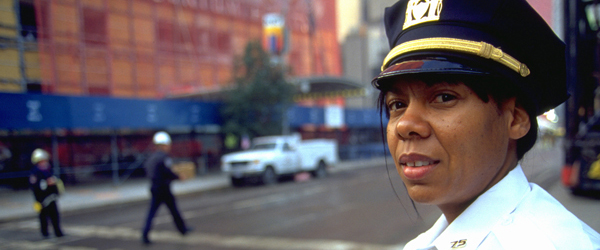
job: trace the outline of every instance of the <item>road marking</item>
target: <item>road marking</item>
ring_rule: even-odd
[[[316,239],[297,239],[254,236],[224,236],[224,235],[195,232],[185,236],[181,236],[177,231],[165,231],[153,230],[150,234],[151,240],[155,242],[191,245],[191,246],[210,245],[218,247],[226,247],[245,249],[277,249],[302,250],[306,249],[325,250],[398,250],[403,248],[403,245],[385,245],[362,243],[338,240]],[[70,237],[76,236],[81,237],[90,237],[106,239],[115,239],[139,241],[141,233],[139,229],[126,228],[122,227],[90,226],[69,225],[63,225],[63,231]],[[56,244],[61,242],[54,243],[45,241],[38,242],[18,241],[11,241],[4,239],[0,239],[0,245],[14,247],[9,249],[56,249]],[[38,225],[28,222],[21,223],[13,223],[13,229],[28,230],[38,230]],[[60,249],[71,250],[95,250],[94,248],[74,247],[66,247],[61,246]]]

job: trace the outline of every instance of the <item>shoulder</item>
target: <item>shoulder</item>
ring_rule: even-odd
[[[535,184],[531,184],[531,191],[516,208],[513,212],[503,218],[493,230],[493,233],[504,248],[509,249],[592,249],[593,244],[599,240],[599,235],[583,222],[570,212],[561,204],[544,190]]]
[[[448,223],[443,214],[442,214],[430,229],[408,242],[404,247],[405,250],[414,249],[427,249],[433,246],[435,241],[442,233],[448,227]]]
[[[171,168],[171,167],[173,164],[173,160],[172,158],[167,156],[167,157],[164,158],[163,163],[167,168]]]
[[[149,157],[146,160],[146,164],[155,164],[160,163],[164,161],[164,159],[168,157],[168,155],[160,151],[156,151],[152,153],[151,153]]]
[[[35,175],[39,174],[40,171],[37,166],[33,165],[35,166],[31,167],[30,172],[30,174]]]
[[[161,161],[165,161],[164,160],[169,158],[168,154],[162,151],[157,151],[156,153],[155,151],[155,156],[157,160]]]
[[[45,177],[44,173],[41,170],[34,166],[30,171],[30,180],[32,177],[35,178],[37,180],[42,179],[46,178]]]

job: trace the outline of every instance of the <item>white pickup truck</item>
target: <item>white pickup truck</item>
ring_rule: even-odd
[[[291,175],[301,172],[309,172],[318,179],[326,176],[328,166],[332,166],[338,162],[338,146],[336,140],[326,139],[320,139],[302,140],[299,134],[288,136],[272,136],[255,138],[252,142],[252,146],[249,150],[232,153],[224,155],[221,160],[222,164],[221,167],[222,171],[229,174],[233,186],[239,186],[244,183],[247,178],[256,178],[264,184],[272,184],[277,182],[279,177],[285,175]]]

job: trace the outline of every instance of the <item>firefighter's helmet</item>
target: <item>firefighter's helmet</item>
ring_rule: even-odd
[[[38,148],[34,150],[31,157],[31,162],[34,164],[36,164],[44,160],[49,160],[50,155],[49,154],[48,152],[42,149]]]
[[[158,131],[160,132],[155,133],[153,139],[153,143],[157,145],[170,145],[171,143],[172,142],[170,137],[169,134],[163,131]]]

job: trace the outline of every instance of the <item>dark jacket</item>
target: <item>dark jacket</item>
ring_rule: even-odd
[[[178,175],[171,171],[172,160],[167,153],[159,150],[152,153],[150,157],[146,160],[145,165],[146,171],[152,183],[151,190],[162,190],[169,189],[171,181],[174,180],[179,179]]]
[[[52,202],[55,201],[59,193],[57,185],[48,185],[48,179],[54,176],[50,167],[48,170],[41,170],[35,165],[31,171],[30,182],[30,187],[34,194],[35,200],[41,203],[44,208]],[[57,178],[54,179],[58,180]]]

